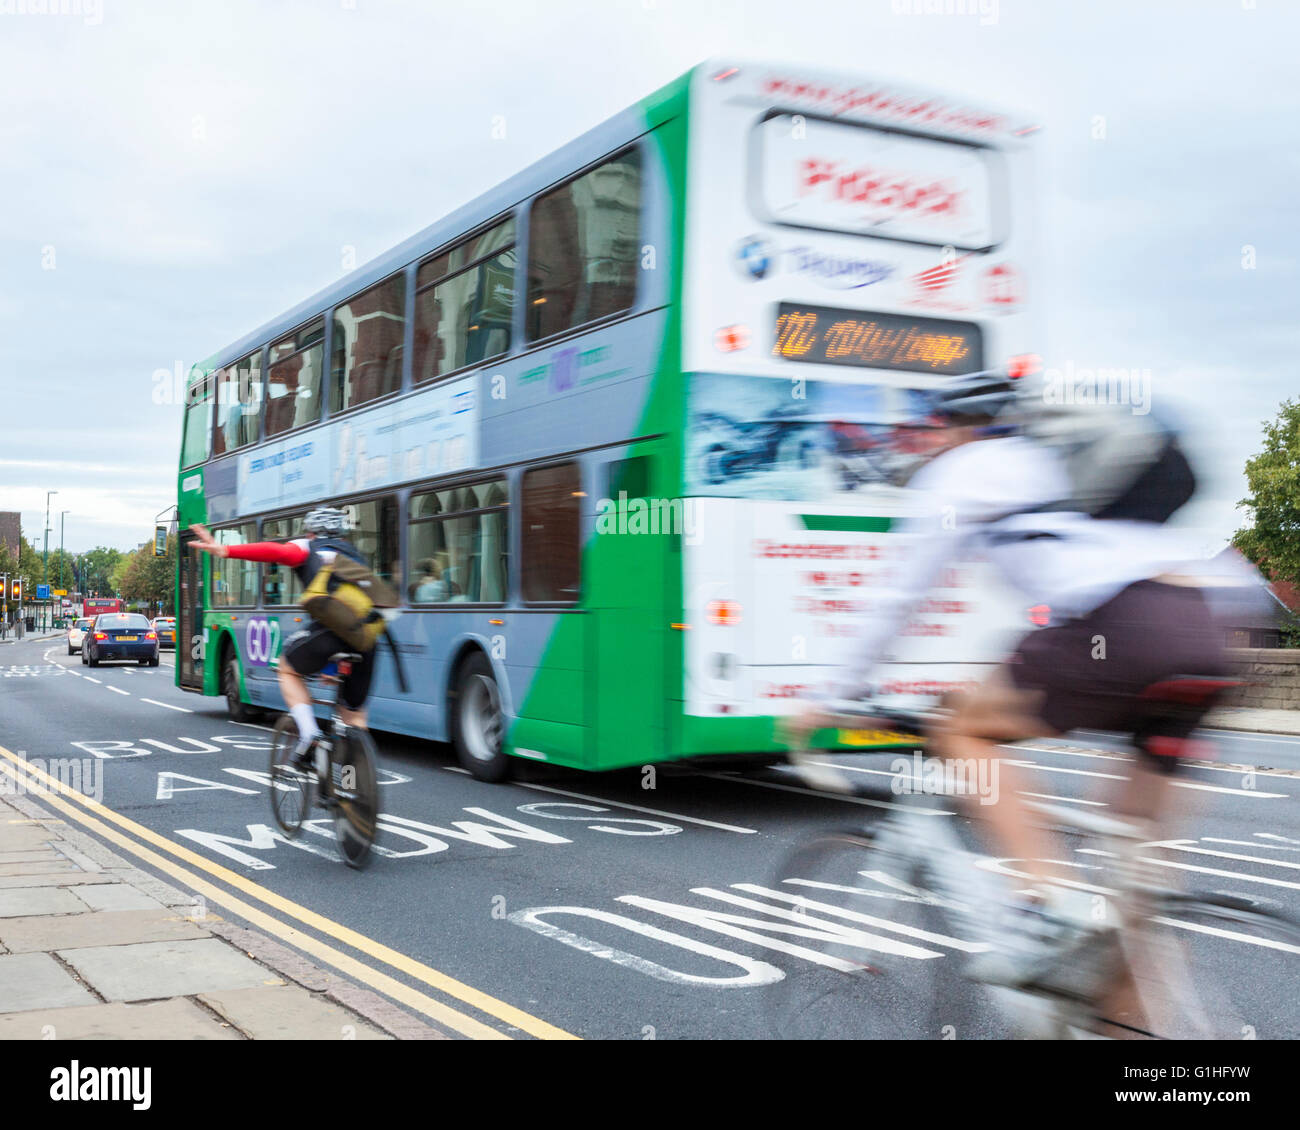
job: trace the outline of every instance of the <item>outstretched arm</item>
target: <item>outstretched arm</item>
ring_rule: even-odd
[[[202,525],[196,524],[190,527],[196,534],[196,540],[190,544],[197,551],[210,553],[214,556],[286,565],[295,568],[307,559],[309,552],[305,547],[293,542],[283,543],[271,542],[225,545],[216,542],[209,531]]]

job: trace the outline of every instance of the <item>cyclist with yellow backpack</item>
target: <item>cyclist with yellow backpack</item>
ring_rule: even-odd
[[[401,603],[394,589],[372,573],[358,550],[346,537],[349,516],[339,508],[321,507],[308,512],[303,521],[304,537],[287,541],[228,545],[216,543],[209,530],[200,524],[190,527],[196,536],[193,549],[221,557],[283,565],[293,569],[302,584],[301,606],[313,618],[310,626],[287,638],[278,663],[278,684],[299,733],[297,757],[305,755],[320,735],[306,678],[321,673],[335,654],[351,652],[361,655],[342,676],[339,688],[339,716],[348,726],[367,729],[365,704],[372,681],[377,640],[386,633],[387,620],[382,611]],[[395,647],[389,639],[403,690],[405,682]],[[325,754],[318,750],[318,772],[326,772]]]

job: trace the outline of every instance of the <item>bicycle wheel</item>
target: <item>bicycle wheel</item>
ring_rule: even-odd
[[[1227,893],[1190,894],[1168,891],[1157,896],[1152,913],[1124,940],[1123,949],[1131,977],[1120,988],[1122,1004],[1130,1007],[1127,1015],[1122,1008],[1102,1009],[1107,1019],[1131,1022],[1125,1030],[1109,1033],[1136,1038],[1237,1040],[1241,1039],[1300,1039],[1300,1023],[1290,994],[1278,994],[1277,987],[1294,983],[1300,952],[1300,924],[1259,901]]]
[[[298,766],[295,753],[299,738],[299,730],[291,715],[283,714],[273,729],[269,771],[271,783],[271,807],[276,824],[290,838],[297,836],[311,806],[313,790],[315,786],[315,774]]]
[[[1010,1034],[996,1009],[991,1008],[982,988],[961,978],[958,953],[976,948],[974,943],[954,936],[944,913],[943,900],[926,890],[912,863],[893,854],[868,833],[854,831],[823,836],[794,851],[783,864],[772,889],[795,915],[780,941],[791,949],[782,980],[764,990],[768,1024],[774,1037],[786,1039],[906,1039],[985,1038]]]
[[[367,731],[350,727],[344,740],[335,740],[333,758],[334,790],[338,805],[335,821],[335,830],[341,854],[349,867],[362,868],[368,863],[377,828],[378,812],[377,761],[373,743]]]

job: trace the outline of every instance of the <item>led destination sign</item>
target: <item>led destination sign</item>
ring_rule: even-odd
[[[839,309],[781,302],[778,307],[772,355],[793,361],[866,367],[953,376],[983,369],[983,346],[981,329],[976,323]]]

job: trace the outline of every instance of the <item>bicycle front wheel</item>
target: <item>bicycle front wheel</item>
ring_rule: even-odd
[[[1279,994],[1276,987],[1293,983],[1300,954],[1300,925],[1260,900],[1226,893],[1166,893],[1156,899],[1149,916],[1126,936],[1123,947],[1128,973],[1117,988],[1117,1002],[1102,1014],[1127,1025],[1101,1034],[1141,1038],[1219,1040],[1300,1038],[1300,1026],[1289,994]]]
[[[334,790],[338,805],[335,823],[336,836],[343,859],[351,868],[362,868],[368,863],[377,831],[378,807],[377,759],[373,742],[368,732],[361,729],[349,728],[345,740],[336,741],[334,751]]]
[[[273,729],[269,768],[272,813],[278,827],[290,838],[297,836],[311,804],[316,774],[298,764],[296,751],[299,740],[299,730],[297,724],[289,714],[283,714]]]
[[[977,947],[955,935],[941,899],[925,889],[925,882],[909,859],[895,855],[865,832],[846,832],[819,837],[793,852],[783,864],[772,889],[793,914],[780,938],[792,956],[784,963],[784,979],[764,990],[768,1026],[776,1039],[961,1039],[1009,1035],[980,989],[960,976],[961,953]]]

